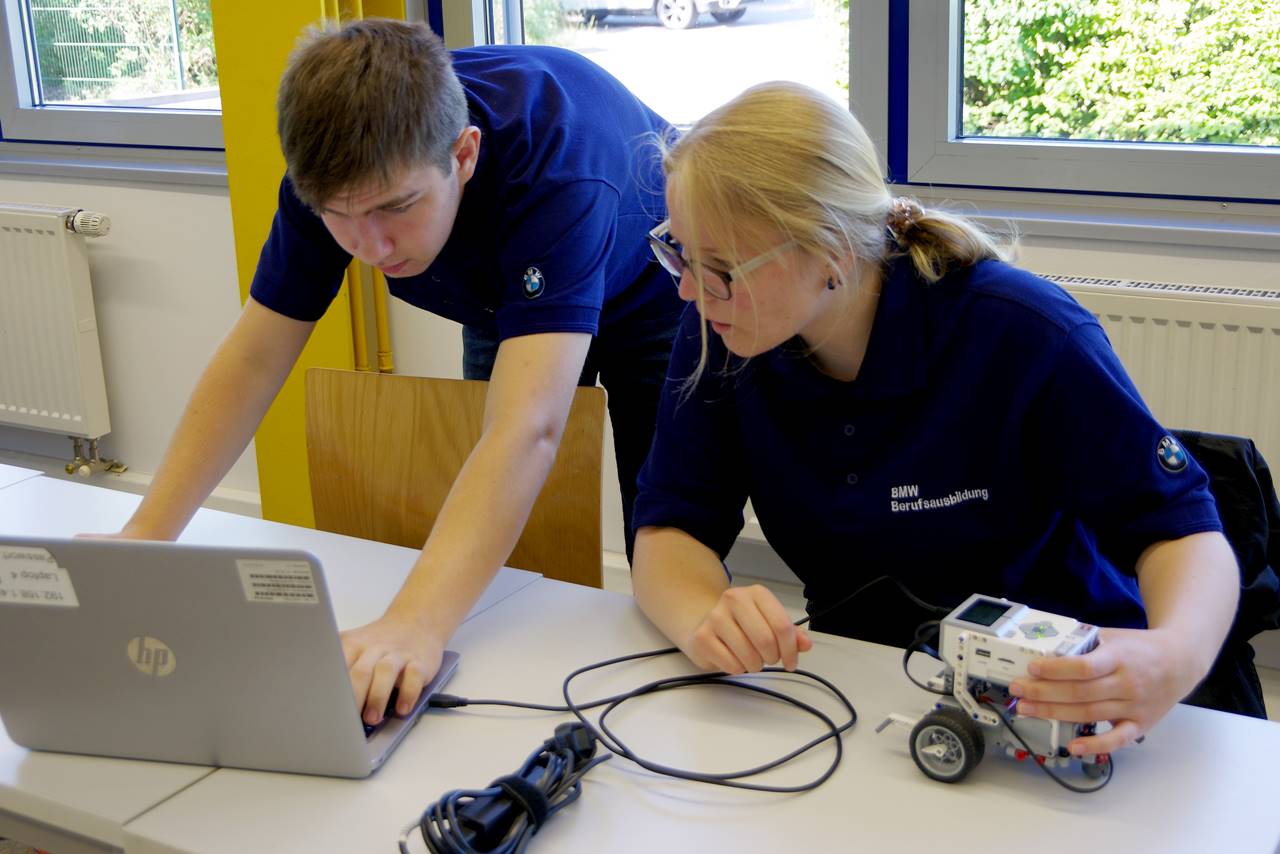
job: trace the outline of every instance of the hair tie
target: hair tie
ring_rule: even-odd
[[[917,226],[919,219],[923,217],[925,211],[914,199],[907,197],[897,197],[891,203],[886,218],[886,224],[894,239],[900,243]]]

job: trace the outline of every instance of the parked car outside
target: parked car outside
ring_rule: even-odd
[[[610,14],[654,14],[662,25],[670,29],[688,29],[695,25],[701,12],[709,13],[717,23],[728,24],[740,20],[746,13],[745,4],[756,0],[562,0],[562,7],[570,21],[590,23],[597,23]]]

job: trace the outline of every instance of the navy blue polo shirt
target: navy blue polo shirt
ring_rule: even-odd
[[[728,354],[719,336],[710,333],[707,368],[687,398],[681,388],[699,361],[699,320],[691,305],[677,334],[651,455],[640,476],[634,524],[681,528],[724,558],[742,527],[742,506],[749,496],[768,542],[803,582],[811,613],[818,613],[869,580],[888,573],[929,603],[952,608],[972,592],[987,593],[1105,626],[1145,627],[1134,571],[1136,559],[1150,543],[1221,528],[1204,471],[1177,448],[1161,445],[1168,433],[1149,413],[1092,315],[1055,284],[991,260],[954,272],[931,286],[919,279],[906,258],[888,262],[865,359],[854,382],[838,382],[817,370],[798,338],[745,362]],[[915,626],[927,617],[890,584],[879,584],[815,628],[897,645],[909,643]]]
[[[644,234],[665,217],[664,185],[653,136],[666,132],[668,125],[600,67],[573,52],[552,47],[488,46],[453,51],[453,66],[466,94],[471,122],[482,132],[477,170],[465,186],[454,228],[437,258],[420,276],[387,279],[390,293],[416,306],[504,338],[542,332],[643,331],[671,323],[682,308],[668,275],[652,260]],[[253,298],[270,309],[299,320],[318,320],[337,293],[350,258],[331,237],[318,216],[298,199],[287,176],[281,185],[278,210],[250,289]]]

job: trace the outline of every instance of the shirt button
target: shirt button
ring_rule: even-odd
[[[855,426],[852,424],[847,424],[844,428],[844,433],[847,437],[852,436],[855,432]]]
[[[856,485],[858,481],[858,475],[855,473],[849,473],[846,477],[846,482],[850,485]]]

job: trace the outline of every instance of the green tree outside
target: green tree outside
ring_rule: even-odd
[[[1269,0],[965,0],[963,134],[975,136],[1026,137],[1280,146],[1280,2]]]
[[[31,0],[29,7],[35,40],[43,103],[64,103],[103,99],[122,99],[218,85],[209,0]],[[175,50],[175,24],[180,50]]]

